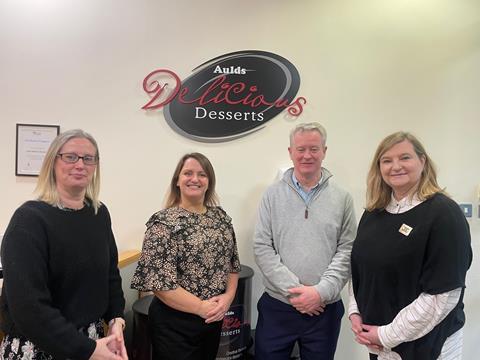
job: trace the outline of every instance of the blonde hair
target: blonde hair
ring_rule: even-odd
[[[55,162],[58,154],[62,147],[70,140],[76,138],[80,138],[87,139],[95,148],[97,158],[99,159],[99,153],[98,146],[94,138],[86,132],[80,129],[74,129],[59,134],[52,142],[46,154],[41,168],[36,187],[35,192],[38,196],[38,199],[54,206],[61,206],[60,198],[58,193],[55,172]],[[99,162],[96,166],[91,182],[87,187],[85,197],[89,200],[96,214],[101,204],[99,200],[100,182],[100,166]]]
[[[294,145],[293,144],[293,141],[295,134],[302,132],[309,131],[316,131],[321,135],[323,147],[324,146],[326,145],[327,135],[326,130],[320,123],[316,122],[312,122],[310,123],[301,123],[299,124],[291,130],[290,135],[290,146]]]
[[[202,168],[205,172],[209,181],[208,189],[205,194],[204,201],[204,206],[215,206],[219,204],[218,196],[215,191],[215,186],[216,182],[215,173],[212,164],[204,154],[194,152],[196,153],[189,153],[184,155],[178,162],[171,180],[169,190],[166,197],[165,208],[169,208],[178,206],[181,200],[181,195],[180,190],[177,184],[182,169],[186,160],[192,158],[198,161]]]
[[[435,167],[432,161],[426,152],[423,146],[416,137],[409,133],[400,131],[392,134],[383,139],[377,148],[368,173],[367,181],[366,210],[371,211],[377,209],[383,209],[388,205],[391,200],[391,196],[392,190],[390,186],[386,184],[381,175],[380,168],[380,160],[383,155],[395,145],[405,140],[411,143],[417,156],[425,161],[416,193],[420,200],[425,200],[439,192],[444,192],[439,186],[437,182],[437,177]]]

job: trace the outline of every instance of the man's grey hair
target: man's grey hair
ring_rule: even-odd
[[[290,133],[290,146],[294,145],[293,144],[293,139],[295,135],[296,134],[300,132],[309,131],[316,131],[321,135],[322,139],[323,146],[326,146],[327,134],[325,129],[320,123],[316,122],[312,122],[310,123],[304,123],[298,124],[295,128],[294,127]]]

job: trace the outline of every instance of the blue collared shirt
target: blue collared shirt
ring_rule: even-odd
[[[318,188],[323,176],[323,173],[321,176],[318,183],[308,191],[305,191],[305,190],[298,181],[294,174],[294,171],[292,171],[292,181],[296,189],[301,196],[304,200],[306,204],[308,204]]]

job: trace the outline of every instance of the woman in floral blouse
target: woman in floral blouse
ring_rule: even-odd
[[[217,352],[223,318],[235,296],[240,268],[235,236],[230,217],[226,213],[218,204],[215,188],[215,174],[210,161],[200,153],[185,154],[180,160],[172,178],[166,204],[166,208],[152,215],[148,222],[141,257],[132,280],[132,288],[142,291],[153,291],[155,295],[149,310],[149,324],[152,341],[152,358],[168,360],[204,360],[215,359]]]

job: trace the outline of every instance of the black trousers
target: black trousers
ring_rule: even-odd
[[[168,306],[158,299],[155,296],[149,308],[149,327],[152,343],[152,360],[215,360],[218,349],[222,324],[222,321],[206,324],[204,319],[196,315],[179,311]]]

